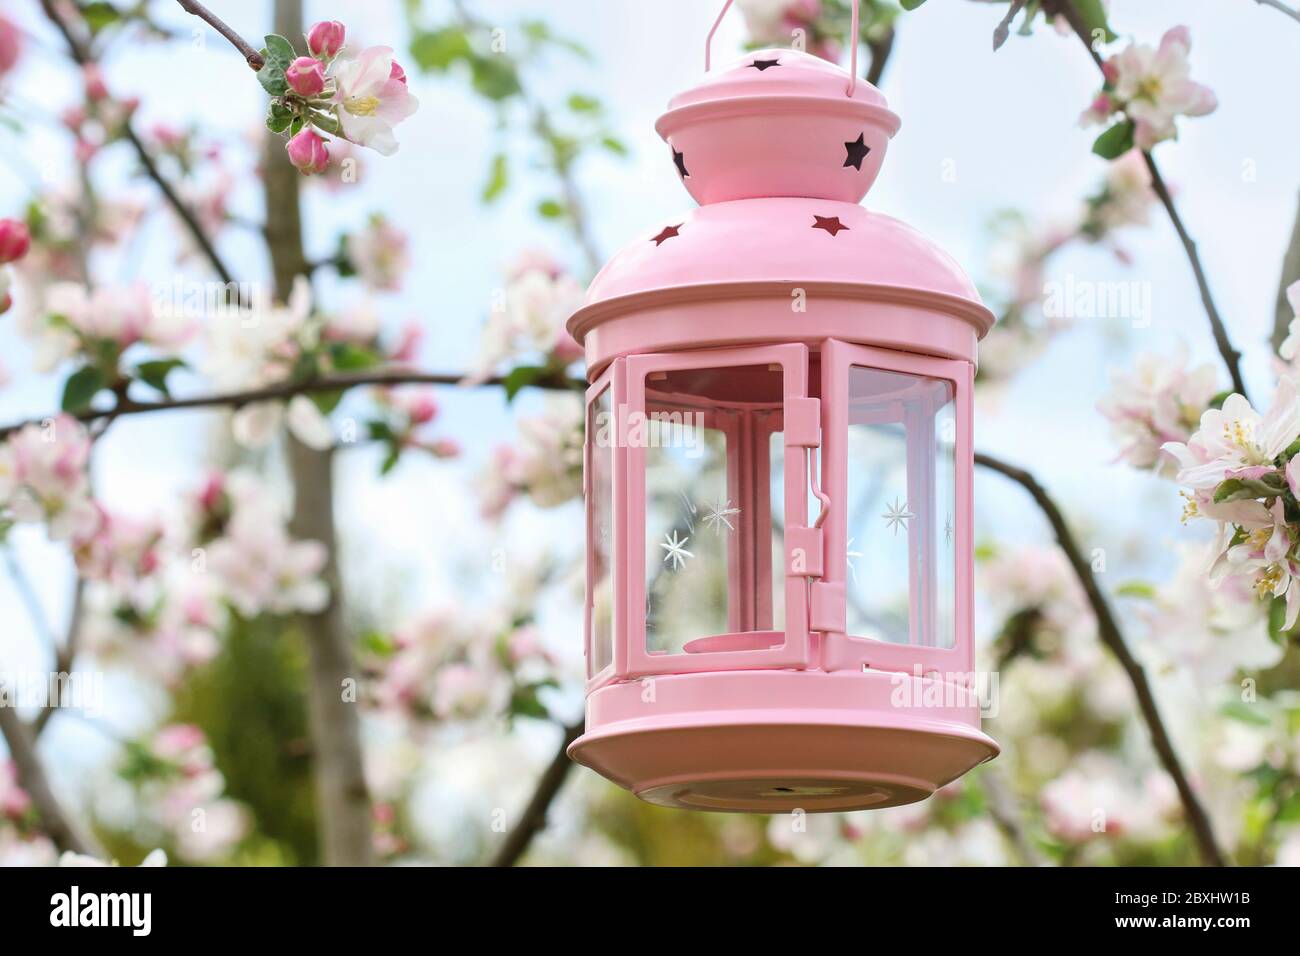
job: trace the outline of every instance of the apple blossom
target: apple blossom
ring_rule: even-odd
[[[1179,461],[1178,482],[1189,487],[1184,519],[1205,518],[1217,523],[1209,570],[1213,582],[1244,575],[1261,598],[1285,598],[1285,629],[1290,630],[1300,616],[1300,564],[1295,545],[1300,532],[1287,515],[1296,513],[1297,503],[1290,489],[1287,474],[1300,432],[1300,401],[1295,380],[1285,376],[1279,382],[1269,411],[1261,417],[1240,394],[1231,394],[1220,409],[1209,408],[1202,416],[1199,429],[1184,443],[1169,443],[1162,447]]]
[[[1152,607],[1144,612],[1149,643],[1166,660],[1189,673],[1198,687],[1211,688],[1241,673],[1265,670],[1280,662],[1285,649],[1269,638],[1266,613],[1244,577],[1228,578],[1216,587],[1205,576],[1206,557],[1203,546],[1180,548],[1180,563],[1172,578],[1158,590]]]
[[[28,424],[10,436],[0,447],[0,508],[7,512],[11,520],[33,522],[46,521],[52,540],[76,539],[94,532],[101,517],[90,497],[89,483],[86,470],[90,454],[90,440],[83,426],[66,414],[39,424]]]
[[[1207,363],[1188,369],[1185,354],[1170,358],[1145,353],[1137,358],[1132,371],[1113,370],[1111,377],[1111,390],[1097,406],[1112,425],[1112,433],[1120,445],[1119,459],[1137,468],[1171,472],[1175,461],[1160,449],[1167,442],[1186,442],[1198,425],[1201,417],[1218,391],[1215,368]]]
[[[544,254],[526,252],[519,263],[508,271],[509,281],[490,313],[481,336],[479,368],[484,375],[504,360],[523,354],[538,353],[564,366],[582,356],[582,350],[567,332],[565,325],[569,317],[584,301],[585,289],[579,281]]]
[[[363,283],[373,291],[395,291],[400,290],[404,273],[409,269],[408,238],[405,232],[390,224],[384,216],[371,216],[366,228],[346,236],[344,240],[344,251],[349,262]]]
[[[312,26],[307,35],[307,46],[313,56],[324,59],[333,59],[343,48],[345,43],[346,31],[345,25],[338,21],[321,21]]]
[[[305,128],[286,143],[286,149],[290,162],[303,173],[309,175],[322,172],[328,164],[329,152],[325,140],[312,128]]]
[[[1213,112],[1217,105],[1216,97],[1210,89],[1191,80],[1188,59],[1191,44],[1190,33],[1184,25],[1166,31],[1157,49],[1136,42],[1106,61],[1106,89],[1080,117],[1082,126],[1103,124],[1117,113],[1122,113],[1133,125],[1133,141],[1141,150],[1149,150],[1159,142],[1177,138],[1176,117],[1181,116],[1200,116]]]
[[[321,61],[313,57],[298,57],[285,70],[285,79],[291,89],[300,96],[310,99],[319,95],[324,91],[326,83],[324,66]]]
[[[399,146],[392,129],[418,109],[418,100],[410,93],[400,69],[394,71],[393,50],[388,47],[371,47],[363,51],[356,59],[343,62],[338,66],[335,75],[337,90],[335,96],[342,135],[352,142],[374,149],[382,155],[393,155]]]
[[[571,394],[547,395],[543,414],[520,418],[518,447],[499,451],[491,469],[480,486],[481,499],[485,515],[498,513],[515,493],[526,494],[535,505],[542,508],[555,507],[581,495],[583,409],[581,399]]]
[[[0,265],[12,263],[24,257],[30,249],[31,238],[28,226],[22,221],[6,218],[0,218]]]
[[[783,47],[792,45],[792,39],[799,36],[808,52],[831,61],[838,60],[840,53],[839,41],[832,36],[827,36],[818,22],[823,14],[823,0],[742,0],[737,5],[745,19],[745,24],[751,38],[757,44]]]

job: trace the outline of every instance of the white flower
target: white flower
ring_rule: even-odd
[[[1184,354],[1173,358],[1144,354],[1138,357],[1131,372],[1112,371],[1110,392],[1099,404],[1099,410],[1112,424],[1112,432],[1120,444],[1119,458],[1135,467],[1170,471],[1174,461],[1160,451],[1165,442],[1187,442],[1216,392],[1216,374],[1212,365],[1204,364],[1188,370]]]
[[[383,155],[392,155],[399,148],[392,128],[418,110],[418,100],[409,92],[402,70],[393,62],[392,49],[387,47],[372,47],[363,51],[355,60],[341,61],[336,73],[338,114],[344,137],[348,140],[374,149]]]
[[[513,271],[501,298],[490,314],[482,334],[480,365],[482,370],[489,371],[504,360],[525,354],[553,355],[566,364],[581,356],[581,349],[568,333],[564,324],[583,303],[586,291],[578,281],[557,267],[547,268],[541,262],[531,262],[524,268]]]
[[[392,225],[382,216],[373,216],[365,228],[346,237],[346,254],[361,281],[373,291],[396,291],[401,288],[402,278],[409,267],[408,242],[406,234]]]
[[[1105,70],[1113,85],[1112,107],[1123,111],[1135,124],[1135,144],[1147,151],[1160,141],[1177,138],[1176,116],[1205,116],[1217,107],[1216,97],[1209,88],[1189,80],[1190,33],[1186,27],[1180,26],[1166,31],[1157,49],[1135,42],[1105,63]],[[1111,112],[1095,105],[1082,116],[1084,124],[1106,122]]]
[[[1181,551],[1181,561],[1173,577],[1157,594],[1155,609],[1147,615],[1150,639],[1174,665],[1187,669],[1200,686],[1208,687],[1220,684],[1242,671],[1256,671],[1273,667],[1283,657],[1284,649],[1269,637],[1266,609],[1241,576],[1225,580],[1220,587],[1213,587],[1205,575],[1206,558],[1202,547],[1184,547]]]
[[[1221,409],[1209,409],[1202,415],[1199,428],[1186,443],[1172,442],[1163,446],[1179,463],[1178,481],[1194,489],[1212,489],[1229,477],[1231,472],[1252,467],[1273,467],[1274,459],[1300,435],[1300,406],[1295,382],[1285,377],[1279,383],[1268,412],[1262,416],[1239,394],[1230,395]]]
[[[497,456],[481,488],[485,509],[489,514],[498,513],[513,493],[526,493],[538,507],[554,507],[581,495],[583,405],[580,398],[571,394],[552,394],[547,396],[543,415],[522,417],[518,423],[519,439],[518,448],[505,448]]]
[[[88,855],[78,854],[71,851],[65,851],[58,859],[58,867],[88,868],[113,867],[119,866],[116,861],[109,863]],[[161,849],[155,849],[148,854],[138,866],[147,868],[165,867],[167,863],[166,853]]]
[[[101,517],[90,497],[89,481],[86,470],[90,454],[90,439],[84,427],[69,416],[64,415],[41,424],[29,424],[10,436],[0,448],[0,509],[7,510],[13,520],[31,522],[46,521],[52,540],[67,540],[88,537],[98,526]]]

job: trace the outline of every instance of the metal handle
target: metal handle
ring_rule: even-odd
[[[846,93],[850,97],[855,93],[858,69],[858,50],[860,38],[859,31],[859,0],[851,0],[851,32],[850,39],[851,61],[850,78]],[[725,0],[723,7],[714,22],[706,38],[705,57],[705,72],[711,70],[711,47],[714,36],[723,19],[733,4],[734,0]]]

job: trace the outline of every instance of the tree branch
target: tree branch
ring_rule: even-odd
[[[866,74],[866,81],[874,86],[879,86],[894,46],[896,38],[896,32],[891,25],[882,34],[878,39],[869,39],[865,42],[872,57]]]
[[[1204,308],[1209,319],[1214,340],[1232,381],[1234,391],[1248,398],[1240,365],[1241,354],[1232,344],[1210,289],[1207,276],[1194,241],[1182,221],[1155,159],[1148,150],[1141,153],[1152,180],[1152,186],[1165,209],[1178,235],[1194,274]],[[1058,10],[1066,19],[1100,70],[1104,65],[1104,60],[1094,48],[1088,29],[1071,0],[1059,0]]]
[[[539,781],[519,820],[491,861],[490,867],[509,867],[515,865],[523,856],[534,837],[546,826],[546,818],[550,805],[558,794],[572,766],[572,762],[567,755],[567,748],[582,733],[584,725],[582,720],[572,725],[565,727],[561,744]]]
[[[259,52],[252,47],[232,28],[213,12],[196,0],[177,0],[182,9],[206,22],[235,47],[254,71],[260,71],[266,62]]]
[[[1283,261],[1277,296],[1271,342],[1273,351],[1276,352],[1288,334],[1290,323],[1294,315],[1287,294],[1288,287],[1300,279],[1300,203],[1298,203],[1296,217]]]
[[[1290,7],[1278,0],[1255,0],[1259,4],[1274,9],[1299,22],[1300,22],[1300,11]]]
[[[192,209],[184,202],[171,184],[158,168],[151,155],[132,127],[129,117],[123,124],[125,138],[132,145],[145,172],[155,183],[222,282],[228,286],[233,284],[232,275],[199,222]],[[74,62],[83,67],[95,62],[89,43],[75,32],[58,11],[56,0],[40,0],[44,13],[62,35]]]
[[[215,407],[238,409],[247,405],[265,401],[285,401],[295,396],[345,391],[358,387],[375,386],[391,387],[414,384],[454,386],[502,386],[506,384],[505,378],[494,376],[479,380],[467,380],[466,375],[397,369],[344,373],[300,381],[287,381],[251,389],[145,402],[122,398],[110,409],[88,409],[73,414],[74,418],[85,424],[134,415]],[[538,379],[527,386],[555,390],[582,388],[586,384],[557,371],[554,376]],[[41,423],[50,417],[44,419],[31,419],[0,427],[0,440],[28,425]]]
[[[16,769],[18,782],[30,798],[40,817],[42,827],[59,849],[104,859],[104,852],[92,836],[81,832],[66,814],[51,788],[42,763],[36,751],[34,736],[19,715],[15,707],[0,704],[0,729]]]
[[[1048,521],[1094,612],[1101,641],[1117,658],[1135,692],[1141,714],[1147,726],[1162,766],[1173,780],[1203,859],[1207,865],[1224,866],[1226,861],[1216,841],[1211,821],[1188,779],[1161,716],[1143,668],[1130,652],[1118,623],[1087,560],[1054,500],[1030,472],[989,455],[976,452],[975,464],[997,472],[1022,486],[1031,496]]]

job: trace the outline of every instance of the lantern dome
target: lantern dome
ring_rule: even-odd
[[[865,81],[852,81],[850,75],[834,64],[798,50],[767,49],[746,55],[670,101],[669,108],[655,128],[668,143],[684,186],[702,204],[737,199],[776,196],[809,197],[857,203],[865,196],[880,170],[890,137],[899,129],[900,119],[888,109],[883,93]]]
[[[994,321],[970,278],[956,261],[918,230],[895,218],[850,203],[783,197],[716,203],[661,221],[615,254],[590,283],[583,310],[576,313],[571,327],[580,342],[586,318],[597,311],[590,307],[622,297],[689,287],[775,281],[785,283],[842,283],[860,286],[861,298],[908,291],[968,318],[984,334]]]

